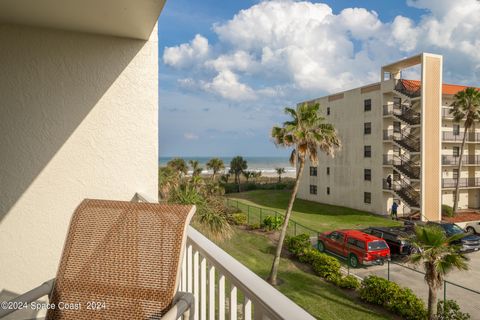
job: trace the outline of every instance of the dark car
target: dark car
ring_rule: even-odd
[[[396,255],[404,256],[413,253],[417,252],[417,249],[410,244],[406,239],[415,233],[412,226],[400,226],[398,227],[370,227],[364,230],[364,232],[385,240],[390,248],[391,254]]]
[[[457,225],[453,223],[439,222],[428,222],[427,225],[435,225],[441,227],[445,232],[448,237],[458,234],[466,234],[463,238],[459,240],[453,243],[460,246],[460,251],[466,252],[471,251],[476,251],[480,250],[480,236],[466,233],[462,228]]]

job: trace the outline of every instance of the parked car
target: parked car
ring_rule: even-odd
[[[460,251],[466,252],[471,251],[476,251],[480,250],[480,236],[472,234],[466,234],[463,238],[459,240],[454,242],[454,244],[460,245]],[[445,232],[447,236],[452,236],[458,234],[466,233],[464,229],[453,223],[439,222],[428,222],[427,225],[436,225],[442,228]]]
[[[336,231],[323,233],[318,236],[318,250],[322,252],[327,251],[347,258],[350,266],[355,267],[362,265],[383,264],[385,260],[390,260],[390,250],[386,242],[382,239],[358,230],[340,230]]]
[[[468,233],[475,234],[480,234],[480,221],[474,221],[466,223],[465,228],[465,229]]]
[[[417,248],[413,246],[405,239],[414,234],[414,229],[410,226],[400,226],[398,227],[370,227],[364,230],[364,232],[385,240],[389,247],[392,255],[406,256],[417,252]]]

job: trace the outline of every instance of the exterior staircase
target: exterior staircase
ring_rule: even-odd
[[[410,159],[409,159],[404,156],[395,156],[393,160],[393,166],[398,172],[399,173],[406,176],[410,179],[414,179],[416,180],[420,179],[420,167],[418,163],[416,163]]]

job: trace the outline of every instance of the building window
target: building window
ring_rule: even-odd
[[[458,169],[453,169],[453,179],[458,179],[459,177],[459,173]]]
[[[453,127],[453,135],[457,135],[456,136],[460,134],[460,125],[458,124],[454,124]]]
[[[326,167],[326,174],[329,175],[330,175],[330,167]]]
[[[327,187],[326,190],[327,195],[330,195],[330,187]]]
[[[327,109],[326,114],[329,115],[330,115],[330,107],[327,107]]]
[[[364,203],[369,204],[371,204],[371,193],[369,192],[364,192]]]
[[[364,146],[364,157],[367,158],[371,158],[371,146]]]
[[[456,146],[454,146],[453,149],[453,156],[455,157],[459,157],[460,151],[460,147]]]
[[[372,130],[371,123],[371,122],[366,122],[368,123],[364,123],[364,133],[365,135],[370,134],[371,134],[371,128]]]
[[[312,167],[311,165],[310,170],[310,176],[317,176],[317,167]]]
[[[396,133],[400,133],[401,131],[401,123],[398,121],[394,121],[393,124],[393,132]]]
[[[317,186],[315,185],[310,185],[310,194],[315,194],[316,196],[317,192]]]
[[[364,111],[371,111],[371,99],[365,99],[364,102]]]
[[[364,169],[364,180],[367,181],[371,181],[371,169]]]

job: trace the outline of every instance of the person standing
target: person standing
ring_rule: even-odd
[[[391,214],[392,220],[398,220],[397,212],[398,208],[398,205],[396,201],[394,201],[391,208]]]
[[[392,189],[392,177],[393,176],[389,175],[388,176],[386,179],[387,184],[389,189]]]

